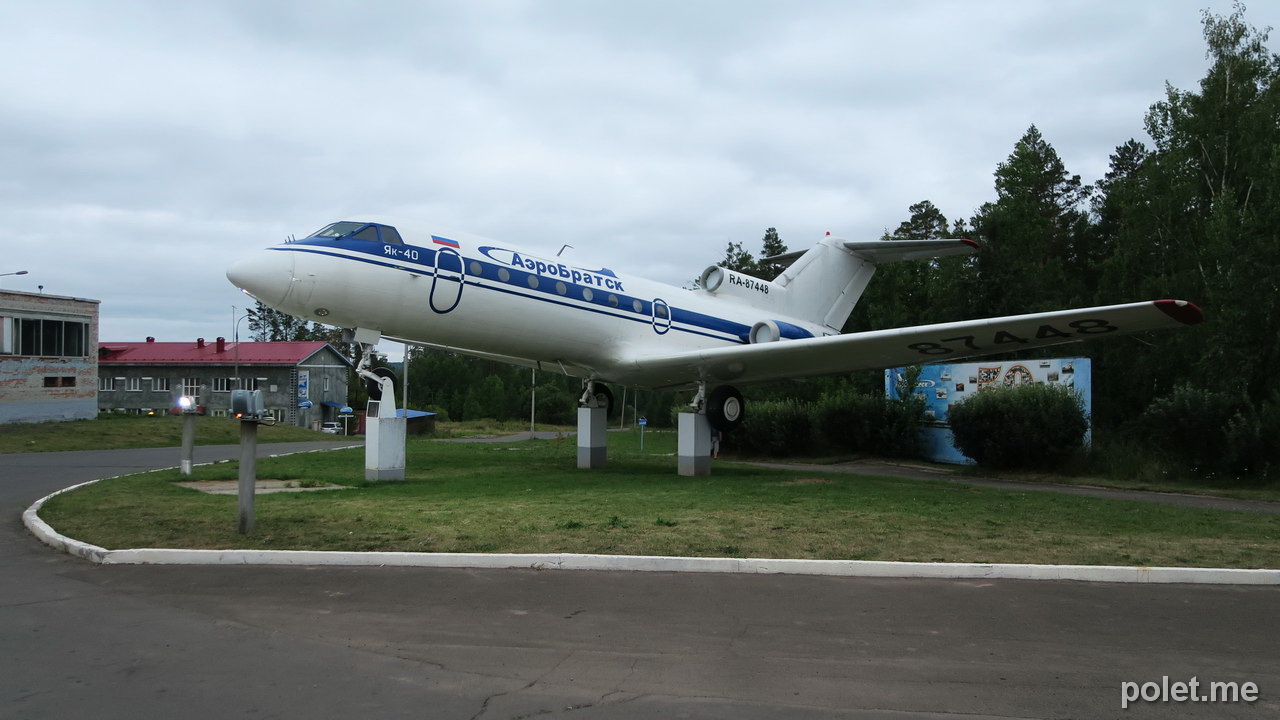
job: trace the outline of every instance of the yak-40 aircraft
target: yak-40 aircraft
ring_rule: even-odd
[[[226,273],[230,281],[267,305],[300,318],[354,330],[356,339],[374,343],[379,337],[568,374],[584,379],[583,408],[612,402],[605,382],[656,389],[697,388],[692,410],[706,413],[711,427],[728,431],[741,422],[745,405],[735,385],[957,359],[1194,324],[1204,319],[1199,308],[1184,300],[1161,300],[845,334],[840,330],[880,263],[973,253],[978,245],[968,239],[847,241],[828,235],[811,248],[775,259],[792,263],[770,282],[712,265],[701,274],[698,289],[689,290],[601,268],[581,267],[499,242],[456,235],[403,236],[394,226],[375,222],[335,222],[305,238],[266,248],[236,262]]]

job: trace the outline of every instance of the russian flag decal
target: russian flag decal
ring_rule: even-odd
[[[434,243],[447,246],[456,249],[460,247],[457,241],[433,235],[432,238]]]

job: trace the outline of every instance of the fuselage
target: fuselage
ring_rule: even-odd
[[[689,290],[620,273],[607,268],[583,268],[559,259],[545,258],[504,243],[432,235],[407,242],[390,226],[358,223],[334,223],[353,226],[266,248],[236,263],[227,272],[229,279],[265,304],[298,317],[340,327],[374,329],[384,336],[532,363],[571,374],[630,384],[682,385],[698,378],[643,378],[628,372],[628,359],[745,344],[754,324],[770,319],[803,336],[824,335],[824,328],[796,318],[778,317],[740,300]],[[391,230],[370,233],[369,227]]]

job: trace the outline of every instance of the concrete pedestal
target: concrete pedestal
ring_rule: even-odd
[[[369,481],[396,481],[405,479],[406,419],[401,417],[366,417],[366,443],[365,478]]]
[[[607,428],[607,408],[578,408],[578,469],[600,469],[605,467],[607,456],[606,432]]]
[[[678,418],[678,474],[682,476],[705,476],[710,474],[711,464],[711,446],[712,430],[705,413],[679,413]]]

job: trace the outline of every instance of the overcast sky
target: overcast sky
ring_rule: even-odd
[[[405,217],[425,227],[466,231],[553,254],[565,243],[573,261],[680,284],[720,258],[729,240],[756,252],[766,228],[774,225],[791,249],[805,248],[828,231],[850,239],[874,239],[906,218],[909,204],[929,198],[953,221],[994,198],[993,171],[1033,122],[1086,183],[1102,177],[1114,147],[1133,137],[1145,141],[1142,117],[1166,85],[1193,90],[1207,68],[1199,11],[1231,12],[1223,0],[913,2],[711,1],[201,2],[64,2],[8,0],[0,5],[7,56],[0,68],[0,204],[7,229],[0,243],[0,273],[28,270],[27,276],[0,277],[0,287],[100,299],[103,341],[232,336],[232,308],[253,304],[226,281],[224,267],[244,253],[340,220],[375,214]],[[1254,1],[1245,18],[1256,27],[1280,24],[1280,4]]]

